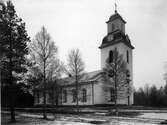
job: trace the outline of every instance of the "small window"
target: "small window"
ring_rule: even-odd
[[[37,103],[40,103],[40,96],[39,92],[36,93],[37,99]]]
[[[63,102],[66,103],[67,101],[67,91],[65,90],[63,90]]]
[[[115,95],[114,90],[114,88],[110,88],[110,101],[114,101],[115,96],[113,95]]]
[[[73,99],[72,102],[76,102],[77,98],[77,94],[76,90],[73,89],[72,92]]]
[[[82,96],[82,101],[85,102],[87,101],[87,93],[86,89],[82,89],[82,94],[83,98]]]
[[[113,61],[113,53],[112,49],[109,53],[109,63],[112,63]]]
[[[126,53],[127,57],[127,63],[129,63],[129,51],[127,49],[127,55]]]
[[[115,25],[113,23],[112,25],[112,31],[116,30],[115,29]]]

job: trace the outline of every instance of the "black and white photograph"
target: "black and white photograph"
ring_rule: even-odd
[[[0,0],[0,65],[1,109],[0,117],[1,125],[156,125],[167,124],[167,0]]]

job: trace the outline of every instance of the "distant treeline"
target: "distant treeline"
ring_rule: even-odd
[[[149,87],[147,83],[143,88],[139,88],[136,92],[135,90],[134,97],[134,105],[145,106],[160,107],[167,107],[167,84],[163,87],[158,88],[154,85],[150,87]]]

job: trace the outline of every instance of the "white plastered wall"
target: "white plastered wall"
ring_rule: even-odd
[[[122,54],[123,56],[123,58],[126,62],[127,55],[126,57],[126,52],[129,51],[129,63],[127,63],[127,68],[129,69],[130,73],[130,78],[132,81],[130,83],[131,88],[133,88],[133,66],[132,68],[133,64],[132,49],[127,46],[123,43],[119,43],[117,44],[103,48],[101,50],[101,69],[103,69],[105,67],[106,61],[109,56],[109,51],[114,50],[116,47],[119,52],[119,54]],[[119,98],[118,103],[123,104],[128,104],[128,99],[126,98],[122,98],[124,99],[120,99]],[[133,91],[130,96],[130,104],[133,104]]]

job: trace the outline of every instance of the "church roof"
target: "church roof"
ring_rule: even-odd
[[[100,75],[102,72],[102,70],[98,70],[96,71],[84,73],[81,77],[79,81],[79,84],[85,84],[96,81],[98,80]],[[60,84],[62,85],[60,86],[65,86],[74,85],[75,83],[75,77],[67,77],[63,79],[62,79]]]
[[[115,14],[111,15],[109,19],[106,23],[110,22],[116,19],[121,19],[125,24],[126,22],[119,13],[116,12]]]
[[[118,30],[115,31],[110,33],[103,38],[101,46],[99,48],[101,49],[118,43],[123,43],[132,49],[134,49],[134,48],[131,44],[131,42],[127,34],[126,36],[122,31]],[[113,40],[109,40],[108,38],[111,33],[113,36]]]
[[[100,74],[104,71],[100,70],[96,70],[98,71],[88,72],[83,74],[79,81],[79,84],[86,84],[91,83],[96,81],[100,78]],[[55,80],[55,82],[49,83],[46,84],[46,88],[48,89],[52,89],[56,84],[63,87],[66,86],[71,86],[75,85],[75,77],[66,77],[64,78]],[[43,88],[43,84],[42,83],[40,84],[34,88],[36,89],[34,90],[39,90]]]

